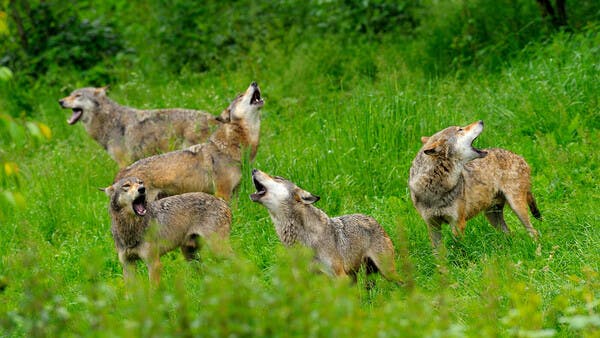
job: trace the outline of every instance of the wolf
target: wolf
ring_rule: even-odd
[[[168,109],[142,110],[123,106],[111,100],[107,95],[107,87],[100,88],[83,88],[75,90],[68,96],[59,100],[60,106],[65,109],[72,109],[72,116],[67,120],[68,124],[73,125],[81,121],[90,136],[106,149],[109,154],[118,164],[122,168],[142,158],[171,150],[184,148],[205,141],[217,124],[217,116],[202,111],[178,108]]]
[[[411,165],[409,179],[409,187],[413,204],[428,226],[429,235],[433,248],[437,247],[441,239],[441,224],[449,223],[455,236],[461,235],[466,225],[466,221],[483,211],[489,222],[498,229],[506,233],[510,232],[505,222],[503,214],[504,205],[508,203],[531,236],[537,239],[538,233],[531,224],[527,209],[528,205],[534,217],[541,220],[541,215],[531,191],[530,168],[522,157],[506,150],[497,148],[480,150],[473,147],[472,143],[482,133],[484,126],[483,121],[478,121],[464,127],[452,126],[438,132],[430,137],[422,137],[422,146]]]
[[[298,242],[312,249],[317,260],[322,263],[328,273],[335,276],[349,276],[356,282],[356,275],[361,266],[365,266],[367,273],[380,272],[386,279],[401,284],[402,280],[396,272],[394,257],[394,248],[390,239],[380,224],[372,217],[360,214],[345,215],[331,218],[324,212],[313,205],[321,198],[302,189],[290,181],[278,176],[273,177],[257,169],[253,169],[252,178],[257,191],[250,195],[251,200],[266,207],[275,226],[276,231],[282,243],[287,246],[291,246]]]
[[[103,189],[110,199],[109,210],[112,225],[111,230],[120,262],[123,266],[123,275],[126,282],[131,281],[135,273],[136,266],[135,261],[140,259],[144,261],[148,268],[150,280],[155,284],[159,284],[161,267],[160,256],[179,247],[187,260],[195,260],[199,246],[198,237],[206,240],[209,246],[221,244],[229,238],[231,219],[231,212],[228,206],[224,201],[206,193],[189,193],[169,197],[155,201],[148,201],[143,181],[134,177],[128,177],[120,180],[107,188]]]
[[[125,168],[120,170],[116,177],[115,182],[122,178],[129,176],[139,177],[147,183],[148,193],[150,199],[190,192],[200,191],[213,194],[228,201],[239,184],[242,176],[241,167],[244,151],[248,150],[250,161],[254,159],[259,144],[260,122],[260,110],[264,104],[258,85],[254,81],[243,94],[239,95],[219,117],[220,123],[218,127],[205,143],[192,146],[186,149],[153,156],[140,160]]]

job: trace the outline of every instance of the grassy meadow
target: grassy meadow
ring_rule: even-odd
[[[496,69],[471,69],[436,76],[417,66],[421,51],[418,44],[398,40],[382,41],[325,39],[292,44],[257,44],[232,64],[203,72],[188,70],[170,73],[149,58],[123,61],[125,66],[112,68],[109,97],[122,104],[139,108],[190,107],[218,114],[255,79],[264,97],[260,146],[254,163],[244,163],[244,177],[238,192],[231,202],[233,218],[231,240],[236,256],[223,259],[203,249],[201,263],[188,264],[177,250],[164,256],[161,288],[149,289],[146,269],[140,262],[134,290],[126,290],[110,231],[107,197],[97,188],[110,186],[118,168],[103,149],[88,136],[81,124],[67,126],[68,110],[61,110],[57,101],[76,88],[107,83],[93,83],[76,72],[58,73],[53,79],[38,82],[25,90],[8,82],[0,84],[3,95],[18,95],[30,104],[28,111],[0,97],[0,108],[22,118],[46,123],[52,131],[51,139],[43,142],[31,137],[19,143],[2,138],[2,157],[19,164],[19,180],[2,179],[6,189],[19,189],[26,203],[20,207],[3,207],[0,230],[0,336],[81,336],[350,337],[508,337],[600,337],[600,190],[597,185],[600,171],[600,29],[596,26],[575,34],[559,33],[542,43],[532,43]],[[464,237],[456,241],[446,226],[439,256],[432,253],[425,224],[412,205],[407,183],[410,164],[420,146],[420,138],[451,125],[463,125],[482,119],[486,128],[474,145],[480,148],[503,147],[523,156],[531,166],[533,190],[544,221],[531,220],[542,236],[536,244],[509,208],[505,209],[507,223],[513,234],[507,236],[493,228],[481,214],[469,222]],[[309,272],[311,253],[298,247],[288,250],[280,244],[266,209],[247,198],[254,190],[250,177],[251,167],[285,177],[322,198],[316,205],[331,216],[361,212],[377,218],[395,243],[397,268],[407,283],[402,288],[375,275],[373,288],[362,272],[356,285]]]

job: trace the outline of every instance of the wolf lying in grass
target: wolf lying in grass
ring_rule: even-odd
[[[431,136],[422,138],[423,145],[413,162],[410,171],[409,185],[413,204],[427,224],[432,247],[437,247],[441,239],[441,224],[450,223],[454,235],[462,235],[467,221],[482,211],[493,226],[507,233],[509,232],[503,216],[504,204],[508,203],[533,238],[538,238],[538,233],[530,222],[527,209],[528,205],[534,217],[541,220],[541,216],[531,192],[530,168],[522,157],[503,149],[492,149],[478,150],[471,145],[483,130],[483,122],[479,121],[464,127],[449,127]]]
[[[140,179],[132,177],[122,179],[104,190],[110,198],[109,211],[112,223],[111,230],[118,254],[119,260],[123,266],[123,274],[126,282],[130,282],[135,273],[135,260],[142,259],[148,267],[150,281],[159,284],[161,267],[160,256],[179,247],[187,260],[195,259],[199,247],[198,236],[212,246],[221,244],[228,239],[230,231],[231,217],[230,209],[224,201],[208,194],[202,193],[189,193],[170,197],[155,201],[148,201],[144,184]]]
[[[205,143],[192,146],[185,150],[175,151],[142,159],[123,169],[116,175],[115,182],[122,178],[131,176],[140,178],[146,183],[149,201],[159,197],[199,191],[214,194],[228,201],[241,180],[241,165],[244,150],[249,149],[251,161],[254,157],[258,148],[260,128],[260,110],[264,103],[261,97],[258,85],[254,81],[248,88],[244,94],[238,96],[222,114],[219,118],[221,122],[215,131]]]
[[[325,266],[328,273],[337,276],[349,276],[356,280],[356,274],[362,265],[366,266],[367,273],[379,271],[387,279],[398,283],[402,282],[395,269],[394,250],[391,240],[377,221],[369,216],[358,214],[347,215],[330,218],[321,210],[312,205],[320,198],[300,188],[293,183],[281,177],[273,177],[255,168],[252,173],[253,181],[257,191],[250,195],[251,200],[261,204],[266,207],[275,226],[277,234],[284,245],[290,246],[298,242],[309,247],[314,250],[317,260]]]
[[[89,135],[107,150],[109,154],[116,162],[122,168],[141,158],[200,143],[206,140],[217,123],[216,117],[206,112],[180,108],[149,110],[143,110],[122,106],[108,98],[106,94],[106,86],[102,88],[83,88],[75,90],[68,96],[58,101],[62,108],[71,108],[73,113],[67,122],[72,125],[79,121],[83,123]]]

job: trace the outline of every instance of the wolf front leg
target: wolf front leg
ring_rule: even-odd
[[[120,263],[122,264],[123,270],[123,276],[124,280],[127,285],[131,285],[135,276],[136,270],[136,266],[135,261],[130,260],[127,256],[125,251],[120,251],[118,255]]]
[[[433,248],[436,250],[441,240],[441,222],[432,219],[427,221],[428,231],[431,243]]]
[[[149,279],[154,286],[158,286],[160,281],[160,275],[162,267],[160,260],[160,254],[158,246],[154,243],[145,242],[139,251],[139,255],[144,262],[147,266],[149,275]]]
[[[242,177],[242,173],[240,168],[240,164],[230,161],[224,161],[224,163],[215,164],[213,176],[214,178],[214,182],[215,196],[223,199],[228,202],[230,201],[232,195],[237,189],[240,183]]]
[[[153,286],[158,286],[160,283],[160,273],[162,269],[162,264],[160,261],[160,255],[158,254],[158,250],[152,250],[149,256],[144,260],[148,268],[148,276]]]

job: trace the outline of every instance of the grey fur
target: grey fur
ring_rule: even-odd
[[[178,108],[146,110],[141,110],[120,105],[109,98],[106,94],[106,87],[101,88],[83,88],[75,90],[68,96],[58,101],[62,108],[73,110],[73,114],[67,123],[74,124],[81,121],[89,135],[101,145],[118,164],[121,168],[141,158],[197,144],[206,140],[217,124],[217,117],[202,111]]]
[[[111,230],[120,261],[123,265],[123,272],[126,280],[130,280],[135,270],[135,260],[142,259],[148,266],[150,279],[158,284],[161,266],[159,257],[179,246],[187,260],[194,259],[198,246],[197,237],[201,238],[212,244],[214,240],[227,241],[230,232],[231,216],[230,209],[224,201],[208,194],[202,193],[189,193],[173,196],[150,202],[146,200],[145,189],[142,181],[132,176],[121,180],[104,190],[110,198],[109,211],[112,223]]]
[[[463,235],[467,220],[483,211],[492,225],[505,232],[510,232],[503,218],[503,206],[508,203],[533,238],[537,238],[538,234],[529,221],[527,205],[536,217],[542,219],[531,192],[530,168],[523,158],[509,151],[502,149],[491,149],[479,150],[472,147],[472,142],[483,130],[483,122],[479,121],[464,127],[449,127],[430,137],[422,138],[423,146],[413,161],[410,171],[409,185],[413,204],[427,224],[432,246],[436,248],[441,239],[441,224],[449,223],[455,236]]]
[[[361,265],[371,263],[385,278],[397,282],[402,282],[395,270],[394,253],[392,242],[379,223],[372,217],[360,214],[345,215],[332,218],[328,217],[326,213],[312,205],[320,198],[298,187],[293,183],[280,177],[272,177],[267,174],[255,169],[252,176],[257,192],[250,196],[253,201],[263,204],[267,209],[275,226],[275,230],[283,244],[290,246],[296,243],[300,243],[314,250],[316,259],[324,265],[328,273],[337,276],[351,275],[354,279]]]

